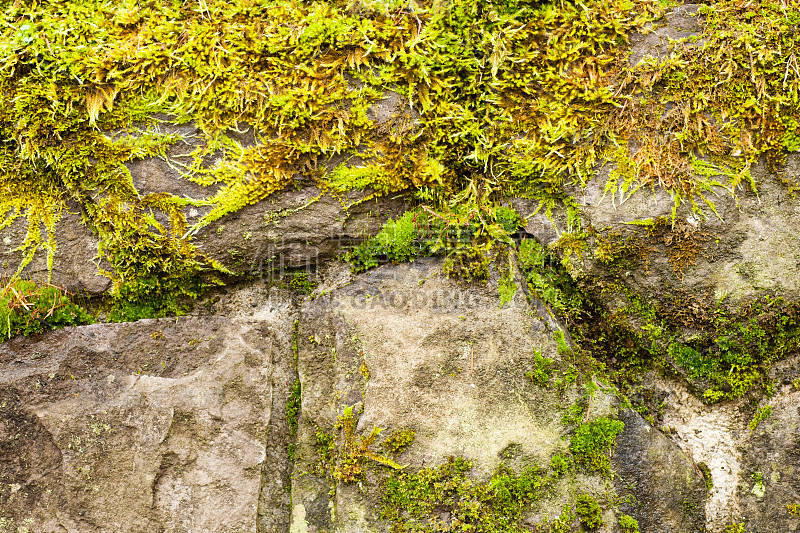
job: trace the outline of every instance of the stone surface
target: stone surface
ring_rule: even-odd
[[[242,275],[261,276],[287,268],[314,268],[323,262],[334,258],[339,249],[376,234],[389,218],[397,217],[405,211],[405,201],[389,199],[363,201],[364,194],[350,194],[338,199],[312,185],[296,190],[288,190],[277,193],[265,200],[226,216],[200,231],[194,238],[199,249],[231,270]]]
[[[557,324],[531,307],[519,291],[511,302],[501,307],[494,287],[479,284],[462,286],[442,276],[439,261],[421,259],[410,264],[380,267],[339,288],[325,286],[324,295],[303,304],[300,326],[299,374],[304,388],[296,470],[308,473],[293,479],[292,532],[322,533],[330,531],[367,532],[387,531],[378,516],[380,496],[369,485],[337,483],[314,471],[319,459],[314,443],[319,430],[336,434],[335,423],[348,405],[361,412],[355,432],[364,437],[374,427],[384,428],[384,435],[399,428],[416,431],[416,440],[400,458],[411,470],[445,463],[450,456],[464,456],[474,463],[473,475],[485,480],[503,460],[518,468],[531,464],[547,465],[553,453],[566,451],[572,427],[563,420],[564,410],[578,398],[574,386],[563,396],[535,385],[523,375],[533,366],[534,350],[559,360],[553,333]],[[606,506],[607,526],[600,531],[611,531],[616,519],[601,477],[580,474],[554,486],[554,497],[535,506],[525,523],[532,528],[546,517],[554,520],[576,489],[595,494]],[[685,481],[685,473],[694,467],[674,446],[664,439],[658,445],[647,443],[645,448],[670,450],[673,470],[659,470],[660,481],[675,485]],[[653,511],[653,519],[675,527],[670,531],[694,531],[682,511],[661,507]],[[591,402],[590,418],[615,412],[610,396],[598,390]],[[642,443],[630,442],[632,455],[641,450]],[[694,512],[702,524],[704,513],[701,505]],[[368,474],[367,481],[375,482],[374,474]]]
[[[668,56],[670,45],[673,41],[684,40],[700,34],[702,30],[702,20],[698,12],[698,4],[686,1],[686,5],[677,6],[667,13],[663,20],[655,23],[650,33],[645,34],[635,33],[630,37],[631,49],[631,54],[629,58],[629,65],[635,66],[648,56],[658,59],[663,59]],[[702,41],[697,41],[696,46],[702,46]]]
[[[624,430],[617,438],[617,444],[613,462],[618,475],[615,479],[615,486],[622,499],[621,510],[637,519],[641,531],[651,533],[670,533],[676,531],[703,531],[705,524],[704,501],[706,497],[706,486],[701,473],[679,447],[658,430],[652,427],[635,411],[623,409],[620,418],[625,424]]]
[[[758,195],[743,186],[734,196],[723,189],[707,196],[713,201],[716,214],[707,205],[697,213],[685,201],[677,211],[675,224],[693,233],[699,252],[694,261],[681,271],[675,269],[661,240],[654,239],[646,243],[651,250],[647,267],[640,265],[617,277],[619,281],[637,293],[656,297],[672,294],[676,289],[733,303],[771,291],[791,295],[800,291],[800,276],[796,276],[796,267],[800,258],[800,239],[793,228],[800,209],[779,177],[769,172],[763,164],[752,166],[751,172],[759,187]],[[584,226],[603,231],[615,231],[622,235],[637,232],[643,236],[646,230],[628,223],[639,220],[670,216],[675,202],[665,191],[642,188],[621,198],[603,192],[609,168],[604,166],[582,191],[575,190],[576,198],[582,201],[581,210]],[[593,256],[597,244],[590,239],[589,251],[580,267],[586,274],[603,277],[610,274],[608,267]],[[787,165],[787,173],[793,170]]]
[[[64,287],[71,292],[92,295],[102,293],[111,288],[111,279],[98,274],[98,240],[95,234],[80,221],[80,209],[76,206],[71,206],[64,210],[54,232],[56,246],[51,273],[48,267],[48,256],[46,244],[48,239],[47,230],[43,227],[39,229],[42,243],[30,262],[21,273],[23,277],[41,281],[49,280]],[[24,241],[29,231],[27,219],[21,217],[0,231],[0,276],[11,276],[16,272],[24,257],[22,252],[15,249]]]
[[[0,519],[5,531],[69,532],[255,532],[259,504],[271,510],[260,514],[262,523],[278,532],[288,521],[288,492],[274,487],[288,482],[287,427],[285,420],[285,392],[293,367],[291,348],[293,316],[285,306],[252,318],[191,318],[142,321],[134,324],[94,325],[52,332],[36,340],[19,338],[0,346],[0,454]]]
[[[741,520],[746,523],[748,531],[800,531],[800,516],[790,513],[788,506],[800,504],[800,408],[800,391],[786,387],[787,391],[763,402],[761,407],[772,406],[772,414],[752,430],[746,432],[743,444],[743,461],[737,494],[741,509]]]
[[[79,532],[212,531],[283,532],[383,532],[388,526],[379,519],[381,466],[368,467],[364,484],[333,482],[318,465],[317,431],[343,438],[335,423],[349,405],[358,416],[355,437],[365,437],[375,426],[385,429],[372,448],[380,454],[380,442],[395,429],[414,429],[417,439],[397,460],[412,470],[444,463],[456,454],[474,462],[472,475],[485,481],[502,461],[517,469],[534,462],[546,466],[553,453],[566,451],[574,426],[563,419],[564,409],[581,398],[575,386],[563,394],[537,386],[525,377],[537,349],[550,358],[559,359],[553,333],[559,326],[541,304],[529,305],[522,290],[500,307],[494,275],[489,284],[460,284],[441,276],[441,261],[427,259],[401,265],[386,265],[354,277],[344,265],[329,267],[313,296],[302,300],[258,282],[227,289],[203,316],[68,328],[32,339],[16,338],[0,346],[0,521],[7,531]],[[795,531],[798,523],[785,507],[797,501],[798,392],[790,380],[800,377],[796,359],[776,364],[773,378],[783,384],[770,401],[774,413],[751,432],[747,426],[755,409],[745,399],[712,406],[704,405],[676,378],[647,377],[647,386],[664,401],[663,427],[654,429],[636,413],[615,407],[613,397],[597,389],[588,416],[617,415],[626,423],[612,457],[616,501],[602,477],[577,472],[556,484],[550,496],[535,505],[523,522],[528,528],[559,515],[563,504],[580,492],[591,492],[602,504],[609,533],[622,511],[638,519],[641,531],[724,532],[727,525],[746,522],[749,532]],[[285,406],[296,375],[302,382],[302,411],[296,443],[290,436]],[[707,464],[714,486],[708,493],[694,462]],[[756,472],[762,473],[763,489],[754,490]],[[298,345],[296,374],[292,344]]]

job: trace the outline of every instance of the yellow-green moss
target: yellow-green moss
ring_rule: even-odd
[[[440,212],[478,213],[504,196],[530,196],[550,207],[567,198],[563,185],[587,182],[599,162],[616,162],[608,188],[625,193],[640,185],[665,186],[679,203],[719,184],[733,191],[740,182],[754,185],[747,169],[761,153],[774,160],[800,145],[798,95],[796,7],[723,1],[704,8],[703,52],[691,43],[677,45],[669,58],[627,66],[628,35],[663,14],[663,7],[648,0],[589,0],[582,2],[427,0],[409,3],[373,1],[211,0],[193,4],[166,0],[107,2],[96,0],[13,2],[0,15],[0,135],[0,212],[3,226],[23,216],[29,221],[20,272],[36,253],[46,253],[52,265],[58,220],[68,204],[78,204],[84,220],[100,237],[100,259],[108,262],[117,303],[114,318],[127,319],[180,312],[182,296],[194,297],[224,269],[199,253],[191,238],[209,224],[287,186],[302,172],[335,194],[354,188],[382,194],[411,190],[417,200]],[[139,194],[125,164],[145,157],[162,157],[185,178],[217,189],[202,198]],[[377,124],[372,110],[389,89],[400,95],[400,108]],[[202,129],[198,139],[160,132],[162,123],[195,123]],[[358,156],[363,163],[325,175],[326,162],[336,155]],[[567,253],[582,252],[583,234],[570,232],[558,244]],[[190,227],[182,210],[187,206],[207,207],[206,213]],[[188,159],[172,155],[186,140]],[[246,129],[254,144],[237,141]]]
[[[117,298],[139,302],[118,310],[117,319],[176,312],[180,307],[173,294],[193,296],[221,269],[191,246],[191,236],[215,220],[263,198],[291,183],[295,174],[313,169],[336,153],[353,153],[370,162],[361,170],[340,170],[330,181],[311,171],[321,185],[337,191],[368,187],[381,194],[415,187],[424,196],[477,204],[494,195],[514,192],[545,198],[559,195],[557,188],[572,172],[586,177],[602,137],[590,133],[615,106],[611,80],[623,57],[627,32],[652,17],[653,8],[646,1],[587,2],[580,7],[569,4],[422,2],[407,6],[382,3],[303,2],[298,0],[211,0],[195,5],[155,0],[147,3],[62,0],[37,4],[15,3],[4,10],[0,52],[0,132],[7,141],[0,151],[0,208],[7,221],[24,215],[30,224],[21,269],[40,248],[53,255],[55,226],[68,201],[80,204],[84,222],[96,230],[101,241],[100,258],[109,261]],[[125,163],[152,156],[163,157],[186,178],[220,189],[204,198],[179,198],[167,193],[143,196],[137,192]],[[194,121],[203,131],[188,149],[190,164],[167,153],[182,136],[158,133],[162,120],[178,123]],[[377,129],[368,112],[390,86],[408,102],[407,109]],[[181,209],[189,204],[211,208],[190,228]],[[246,147],[236,141],[233,130],[251,129],[256,144]],[[202,162],[216,152],[224,157],[209,168]],[[157,212],[165,213],[170,225],[158,223]]]

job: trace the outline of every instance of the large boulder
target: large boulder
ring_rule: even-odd
[[[279,531],[288,527],[288,427],[285,415],[287,395],[294,370],[291,348],[294,316],[287,306],[274,306],[253,318],[186,318],[142,321],[130,324],[84,326],[50,333],[37,340],[18,338],[0,346],[0,403],[0,455],[0,519],[5,531],[74,532],[231,531],[256,532],[258,515],[264,531]]]
[[[548,496],[534,498],[521,520],[530,529],[561,517],[572,527],[579,527],[574,513],[575,497],[586,492],[599,501],[605,526],[600,530],[613,532],[620,508],[602,475],[581,465],[562,476],[554,474],[553,457],[566,457],[578,426],[613,415],[617,410],[613,396],[586,382],[571,385],[567,376],[573,354],[565,344],[559,345],[560,328],[543,305],[530,306],[520,289],[509,303],[502,304],[493,285],[459,284],[443,276],[439,260],[418,260],[410,264],[381,267],[340,288],[320,286],[318,298],[304,302],[300,324],[298,369],[303,389],[295,472],[292,494],[292,533],[386,531],[393,521],[387,488],[420,475],[431,475],[432,469],[452,468],[454,457],[469,460],[472,484],[486,483],[506,467],[520,475],[530,467],[542,475]],[[646,438],[648,425],[634,414],[616,465],[628,473],[636,455],[647,452],[652,462],[633,465],[641,476],[675,487],[694,503],[694,507],[672,509],[667,502],[648,511],[653,523],[663,524],[670,531],[691,531],[705,519],[702,503],[705,491],[689,460],[664,438]],[[405,517],[423,523],[429,520],[456,527],[460,516],[455,504],[436,506],[436,517]],[[415,441],[397,456],[390,453],[391,434],[415,431]],[[527,373],[542,366],[542,355],[554,365],[550,384],[534,381]],[[671,466],[661,465],[656,455],[665,450]]]

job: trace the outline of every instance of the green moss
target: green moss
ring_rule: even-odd
[[[705,462],[698,462],[697,465],[698,468],[702,474],[708,491],[711,491],[713,488],[713,478],[711,474],[710,468],[708,466]]]
[[[571,439],[569,449],[578,463],[601,473],[608,473],[610,469],[610,463],[607,454],[616,441],[616,437],[624,428],[623,422],[603,417],[599,417],[595,420],[579,425]]]
[[[561,513],[555,520],[551,521],[546,516],[541,524],[538,525],[537,533],[569,533],[573,531],[572,524],[575,518],[571,505],[564,505]]]
[[[344,259],[350,263],[354,272],[362,272],[387,261],[394,263],[408,261],[420,256],[440,255],[446,257],[442,269],[447,276],[462,280],[486,280],[492,261],[507,255],[513,243],[510,236],[517,228],[520,221],[519,216],[512,209],[497,205],[479,211],[471,207],[446,208],[440,211],[424,208],[410,210],[396,220],[389,220],[375,237],[366,240],[344,254]],[[501,298],[509,298],[517,288],[507,268],[504,272],[500,284],[502,292]]]
[[[517,255],[520,267],[527,280],[529,292],[539,298],[555,310],[565,315],[578,316],[582,305],[581,296],[572,277],[558,257],[552,254],[539,243],[532,239],[523,239],[519,244]]]
[[[316,434],[316,447],[319,458],[317,465],[317,471],[326,476],[334,483],[338,482],[347,483],[364,481],[368,460],[396,470],[401,470],[405,468],[386,456],[379,455],[372,450],[372,446],[383,429],[375,427],[366,435],[357,435],[355,431],[360,413],[356,412],[353,405],[345,408],[333,428],[338,432],[338,436],[333,436],[318,428]]]
[[[749,423],[748,426],[751,431],[754,431],[759,424],[770,417],[772,413],[772,406],[768,405],[757,411],[753,418]]]
[[[669,57],[627,67],[628,36],[659,17],[669,3],[629,0],[570,2],[417,2],[412,7],[376,2],[273,0],[207,0],[193,7],[166,0],[147,3],[55,0],[32,5],[16,3],[0,14],[0,135],[6,140],[0,152],[0,204],[4,225],[25,218],[29,230],[20,245],[20,273],[38,252],[52,264],[58,220],[68,206],[79,206],[83,221],[97,233],[114,285],[114,319],[123,320],[179,313],[206,286],[219,282],[222,269],[193,246],[192,238],[211,223],[292,184],[301,172],[337,195],[358,188],[368,196],[404,193],[437,212],[454,211],[483,228],[477,246],[457,248],[451,258],[451,271],[467,278],[483,278],[487,241],[502,240],[519,221],[497,208],[504,197],[522,196],[539,200],[544,208],[572,204],[564,186],[585,184],[602,161],[615,163],[606,191],[625,197],[641,185],[668,188],[677,204],[686,200],[715,210],[707,192],[720,183],[734,194],[739,183],[755,186],[748,168],[763,153],[773,162],[798,145],[798,78],[788,69],[797,46],[796,13],[771,2],[748,6],[731,0],[703,7],[705,54],[688,43],[674,45]],[[214,187],[204,199],[139,193],[126,164],[149,157],[162,157],[187,180]],[[702,253],[690,228],[672,228],[667,246],[677,276]],[[586,233],[575,225],[556,244],[568,269],[586,247]],[[398,248],[360,250],[356,262],[368,269],[383,253],[404,261],[416,254],[397,239]],[[371,110],[390,90],[400,95],[400,107],[378,124]],[[163,123],[184,124],[192,121],[202,129],[197,139],[161,131]],[[206,207],[206,214],[191,227],[182,211],[188,206]],[[530,281],[546,300],[559,301],[544,278]],[[336,154],[353,161],[327,174],[323,164]],[[600,242],[595,252],[603,261],[616,262],[618,252]],[[257,143],[244,145],[236,139],[248,127]],[[187,157],[173,154],[188,142]]]
[[[637,520],[630,516],[625,514],[621,514],[618,519],[618,523],[623,533],[639,533],[639,525]]]
[[[293,439],[297,435],[298,423],[298,419],[300,414],[301,404],[301,383],[298,378],[292,385],[286,406],[286,416],[290,431],[290,435]]]
[[[290,274],[288,286],[299,295],[310,295],[317,286],[317,282],[309,277],[309,274],[305,272]]]
[[[521,533],[528,530],[519,523],[532,503],[545,496],[549,481],[537,468],[531,467],[518,474],[501,464],[488,481],[482,482],[473,479],[468,474],[472,467],[471,463],[461,457],[454,457],[441,466],[423,469],[416,473],[398,473],[384,481],[382,518],[388,522],[393,533],[410,531],[427,532],[437,531],[440,514],[444,511],[450,512],[450,527],[455,531],[481,531],[487,533]]]
[[[366,188],[379,195],[410,189],[439,209],[452,198],[453,204],[477,210],[513,192],[552,201],[563,194],[557,188],[572,174],[586,180],[606,137],[590,133],[618,107],[611,78],[623,61],[627,33],[656,16],[645,1],[586,2],[582,6],[495,2],[480,6],[461,0],[444,5],[426,1],[399,15],[383,4],[330,2],[209,0],[194,7],[164,0],[141,5],[83,0],[56,0],[35,5],[15,4],[4,11],[0,52],[0,129],[4,140],[0,180],[13,186],[0,191],[0,209],[6,221],[26,217],[29,231],[23,243],[22,269],[36,253],[55,254],[55,227],[68,202],[78,203],[85,223],[97,232],[115,289],[117,320],[179,313],[181,297],[192,297],[222,269],[193,247],[190,239],[209,224],[290,185],[298,172],[316,168],[333,154],[359,155],[364,165],[338,168],[329,176],[309,170],[320,186],[337,191]],[[125,164],[148,157],[162,157],[186,179],[218,188],[205,199],[138,193]],[[388,87],[400,93],[404,108],[380,125],[371,121],[369,111]],[[193,121],[202,129],[197,139],[159,131],[164,120],[178,125]],[[190,205],[209,208],[199,221],[190,227],[181,208]],[[258,142],[247,147],[235,140],[245,126]],[[169,148],[191,140],[187,158],[176,158]],[[528,43],[549,42],[547,54]],[[582,62],[592,63],[591,70],[569,68]],[[211,165],[204,164],[213,153],[223,156]]]
[[[562,454],[558,453],[551,456],[551,469],[555,477],[559,477],[563,476],[567,474],[572,466],[572,457]]]
[[[72,301],[69,294],[65,289],[49,284],[42,284],[20,279],[8,280],[0,290],[0,342],[18,335],[28,336],[67,326],[89,324],[94,322],[94,318],[83,308]]]
[[[596,500],[591,496],[587,494],[582,494],[577,497],[576,504],[576,511],[582,524],[589,529],[596,529],[604,524],[602,517],[602,510]]]
[[[510,302],[513,298],[517,291],[517,285],[512,273],[504,273],[500,278],[498,282],[498,287],[500,299],[500,305]]]
[[[546,387],[551,379],[552,373],[553,362],[549,359],[543,356],[539,350],[535,350],[534,355],[534,368],[525,374],[526,377],[541,387]]]

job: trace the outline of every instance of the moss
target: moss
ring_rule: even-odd
[[[517,286],[512,273],[508,272],[503,274],[498,281],[498,288],[500,299],[500,306],[504,305],[512,300],[517,291]]]
[[[625,514],[621,514],[618,519],[618,523],[623,533],[639,533],[639,525],[637,520],[630,516]]]
[[[557,311],[565,315],[576,317],[580,315],[582,306],[581,295],[572,277],[559,259],[548,251],[539,243],[532,239],[524,239],[519,243],[517,255],[520,267],[527,280],[529,292],[543,301]]]
[[[446,208],[438,212],[426,207],[409,210],[396,220],[389,220],[377,235],[361,243],[343,255],[344,259],[350,263],[354,272],[362,272],[387,261],[394,263],[409,261],[420,256],[440,255],[446,257],[442,268],[445,274],[455,279],[469,281],[487,279],[492,262],[508,255],[513,243],[510,236],[518,227],[521,218],[512,209],[499,205],[485,207],[480,210],[470,207]],[[511,298],[516,287],[508,265],[504,270],[500,285],[502,291],[501,298]]]
[[[569,533],[573,531],[572,524],[575,518],[571,505],[564,505],[561,514],[551,522],[547,516],[542,523],[537,526],[537,533]]]
[[[610,469],[610,462],[606,454],[614,444],[617,436],[624,428],[623,422],[603,417],[599,417],[594,420],[580,425],[571,439],[569,449],[578,463],[598,472],[607,474]]]
[[[400,465],[390,458],[375,453],[371,448],[383,429],[375,427],[365,436],[356,434],[355,429],[360,415],[352,405],[345,408],[338,418],[334,428],[338,433],[338,437],[329,434],[318,427],[316,434],[316,447],[319,458],[317,465],[317,470],[334,482],[350,483],[364,480],[368,460],[396,470],[401,470],[406,467]]]
[[[768,405],[757,411],[753,418],[749,423],[748,426],[751,432],[754,431],[759,424],[770,417],[772,413],[772,406]]]
[[[429,532],[438,531],[441,513],[446,510],[450,515],[449,524],[441,524],[459,531],[481,531],[487,533],[521,533],[528,530],[519,523],[531,504],[545,496],[549,481],[536,467],[531,467],[518,474],[501,464],[487,482],[476,481],[467,475],[473,466],[467,460],[455,456],[446,463],[437,467],[423,469],[416,473],[398,473],[387,479],[383,487],[383,505],[381,517],[390,524],[390,531],[397,533],[410,531]]]
[[[582,524],[589,529],[596,529],[604,524],[602,517],[602,509],[594,498],[587,494],[580,494],[576,500],[576,511]]]
[[[40,252],[52,263],[59,220],[67,206],[78,205],[84,222],[97,233],[114,286],[116,320],[180,313],[205,286],[220,282],[223,269],[195,248],[191,239],[209,224],[292,184],[302,172],[336,195],[359,188],[369,196],[409,192],[411,199],[439,212],[449,209],[478,218],[488,240],[503,239],[489,230],[494,226],[508,234],[514,217],[485,221],[483,209],[496,209],[504,197],[522,196],[539,200],[546,209],[571,203],[564,186],[585,184],[601,162],[613,161],[615,168],[605,189],[623,197],[640,186],[666,187],[676,200],[715,210],[707,192],[719,184],[735,193],[740,182],[755,187],[748,168],[762,154],[774,162],[799,145],[798,77],[789,69],[797,43],[795,12],[769,3],[746,5],[730,0],[703,7],[705,49],[716,53],[699,53],[691,43],[675,43],[669,57],[627,67],[628,36],[664,14],[664,6],[643,0],[564,2],[418,2],[404,11],[384,3],[283,0],[207,0],[195,7],[162,0],[147,3],[58,0],[32,5],[16,3],[4,11],[0,55],[0,133],[6,141],[0,153],[0,208],[4,226],[21,217],[27,220],[20,271]],[[138,192],[125,164],[148,157],[162,157],[186,179],[214,188],[205,199]],[[671,263],[678,276],[702,254],[697,231],[677,225],[664,235]],[[481,248],[459,250],[452,258],[453,272],[481,279],[484,241]],[[568,264],[586,249],[585,233],[576,225],[556,244]],[[401,108],[379,124],[370,111],[390,89],[400,96]],[[191,120],[202,129],[197,139],[160,131]],[[191,227],[182,211],[187,206],[206,207],[206,214]],[[359,159],[326,173],[325,164],[333,155]],[[617,252],[600,242],[595,252],[604,261],[617,262]],[[257,142],[246,146],[236,140],[246,128]],[[178,157],[171,148],[190,143],[188,156]],[[370,265],[376,254],[367,249],[362,265]],[[392,251],[398,260],[410,257],[403,248]]]
[[[69,201],[80,205],[84,221],[99,234],[102,259],[109,260],[120,319],[177,313],[181,308],[172,295],[192,297],[222,269],[192,246],[192,237],[211,223],[290,185],[299,171],[307,171],[323,187],[338,191],[367,188],[375,195],[411,189],[439,209],[443,198],[454,198],[454,204],[478,208],[512,192],[550,200],[561,195],[557,188],[572,174],[587,177],[605,137],[588,134],[616,109],[612,75],[625,59],[621,49],[628,31],[655,17],[648,1],[586,2],[584,8],[520,3],[512,9],[507,2],[441,4],[424,2],[399,15],[382,4],[329,2],[209,0],[194,8],[165,1],[138,4],[61,0],[31,6],[16,4],[3,13],[0,129],[6,142],[0,155],[3,181],[14,185],[0,194],[0,209],[7,221],[25,216],[29,229],[21,268],[44,249],[52,262],[57,221]],[[185,178],[218,190],[199,200],[167,194],[143,195],[137,192],[125,163],[153,156],[165,158]],[[406,109],[378,126],[367,112],[383,95],[385,87],[400,93]],[[175,157],[169,148],[187,140],[181,133],[160,133],[163,121],[179,125],[193,120],[202,130],[186,157]],[[361,156],[364,166],[340,167],[329,176],[309,170],[336,153]],[[190,205],[208,207],[206,214],[190,228],[181,208]],[[235,139],[247,127],[258,142],[246,147]],[[527,44],[550,41],[548,54]],[[590,70],[569,68],[582,62],[592,63]],[[205,164],[211,154],[222,155],[214,165]]]
[[[83,308],[72,301],[71,296],[65,289],[49,284],[39,284],[35,282],[19,279],[7,280],[0,290],[0,341],[6,340],[17,335],[28,336],[67,326],[89,324],[95,319]]]
[[[539,350],[535,350],[534,355],[534,368],[525,374],[526,377],[541,387],[546,387],[551,379],[552,373],[553,362],[549,359],[543,356]]]
[[[298,378],[292,385],[286,406],[286,416],[290,431],[290,435],[292,438],[296,437],[298,428],[298,422],[301,406],[301,383]]]
[[[386,439],[381,445],[391,453],[402,453],[406,448],[412,444],[415,438],[415,432],[410,430],[396,430],[388,437]]]
[[[302,272],[298,273],[290,274],[288,284],[291,289],[300,295],[310,295],[317,286],[317,282],[309,277],[308,272]]]
[[[290,460],[294,461],[297,446],[295,441],[297,436],[302,401],[301,384],[300,380],[296,379],[292,385],[286,405],[286,417],[289,428],[290,442],[288,445],[288,455]]]
[[[573,461],[571,457],[563,454],[558,453],[551,456],[551,469],[556,477],[564,476],[571,469]]]
[[[708,491],[711,491],[713,488],[713,478],[711,474],[710,467],[709,469],[708,465],[704,462],[697,463],[697,467],[700,471],[703,477]]]

